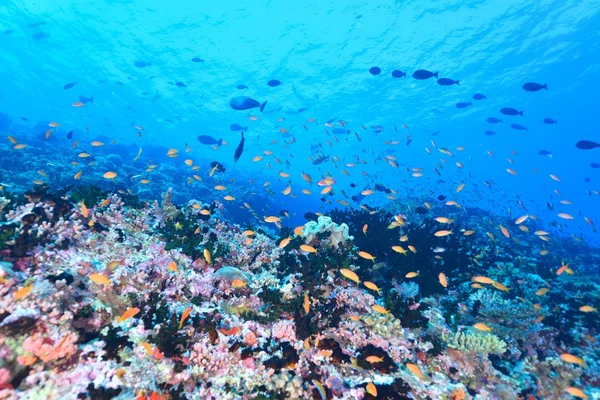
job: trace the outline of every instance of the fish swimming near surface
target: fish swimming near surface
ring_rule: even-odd
[[[151,62],[139,61],[135,61],[134,64],[135,67],[142,68],[147,67],[152,65],[152,63]]]
[[[395,78],[399,78],[406,77],[406,72],[405,72],[398,70],[393,70],[391,75]]]
[[[496,134],[496,132],[495,131],[487,130],[485,132],[486,137],[487,136],[492,136]]]
[[[315,165],[316,165],[320,164],[329,160],[329,155],[325,156],[318,156],[316,160],[312,160],[312,164]]]
[[[587,150],[596,148],[600,147],[600,143],[593,142],[588,140],[581,140],[577,142],[576,145],[577,148]]]
[[[513,108],[509,107],[505,107],[500,110],[500,111],[502,114],[510,116],[514,116],[519,115],[523,116],[523,111],[519,111]]]
[[[379,75],[381,73],[381,69],[379,67],[375,66],[369,69],[369,73],[371,73],[373,75]]]
[[[517,130],[528,130],[527,127],[519,124],[511,124],[511,128]]]
[[[211,169],[213,169],[214,168],[216,172],[219,172],[223,173],[227,170],[226,169],[222,164],[217,161],[212,161],[210,164]]]
[[[433,73],[427,70],[416,70],[412,75],[413,78],[419,80],[425,80],[434,77],[438,78],[438,72]]]
[[[447,78],[441,78],[437,80],[437,82],[438,84],[443,86],[460,85],[459,82],[459,80],[454,80]]]
[[[41,40],[49,37],[49,34],[45,32],[37,32],[31,37],[35,40]]]
[[[247,85],[239,84],[241,85],[237,85],[236,88],[240,90],[247,89],[248,87]]]
[[[67,137],[67,139],[72,139],[73,135],[73,131],[69,131],[71,132],[68,132]]]
[[[502,121],[502,119],[499,119],[494,117],[490,117],[486,119],[486,122],[491,123],[501,123]]]
[[[281,81],[274,79],[267,81],[267,85],[271,87],[276,87],[280,85],[281,85]]]
[[[333,128],[332,131],[332,133],[337,134],[348,134],[349,132],[349,131],[342,128]]]
[[[178,81],[175,84],[176,86],[181,87],[187,87],[187,85],[182,82]]]
[[[249,97],[245,96],[239,96],[231,99],[230,104],[231,108],[238,110],[246,110],[254,108],[260,107],[260,111],[263,112],[265,105],[266,107],[267,100],[261,104],[257,101]]]
[[[542,121],[546,124],[558,124],[558,121],[554,120],[550,118],[546,118]]]
[[[247,131],[247,126],[245,126],[245,127],[238,124],[231,124],[230,127],[231,130],[234,131]]]
[[[592,162],[590,165],[591,168],[598,169],[600,168],[600,163]]]
[[[234,156],[234,162],[237,162],[242,154],[243,152],[245,139],[244,136],[244,131],[242,131],[241,133],[241,137],[242,136],[239,144],[235,151]]]
[[[472,104],[471,102],[458,102],[460,103],[456,103],[456,108],[462,109],[473,105]]]
[[[484,95],[479,93],[477,93],[472,96],[472,98],[475,100],[479,100],[486,99],[488,98]]]
[[[523,84],[523,89],[526,91],[531,92],[535,92],[543,89],[548,90],[547,85],[545,84],[541,84],[530,82]]]
[[[70,82],[72,83],[68,83],[63,86],[63,89],[66,90],[70,89],[76,85],[78,83],[76,82]]]
[[[201,144],[208,145],[215,145],[215,144],[220,147],[222,145],[223,139],[218,140],[210,136],[206,135],[201,135],[197,137],[197,139]]]
[[[204,61],[204,60],[198,57],[193,57],[191,61],[197,63],[203,63]]]
[[[550,151],[546,150],[541,150],[537,153],[540,155],[546,156],[547,155],[552,155],[552,153]]]
[[[84,96],[79,96],[79,101],[84,104],[90,103],[94,103],[94,98],[93,96],[89,98],[88,98]]]

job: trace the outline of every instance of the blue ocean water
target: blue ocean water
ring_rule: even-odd
[[[442,193],[466,207],[480,207],[515,218],[525,212],[593,242],[596,236],[584,217],[600,222],[598,199],[600,169],[590,168],[593,162],[600,163],[600,150],[578,150],[574,144],[582,138],[598,142],[598,105],[600,52],[596,26],[600,23],[600,1],[341,1],[321,2],[231,1],[227,2],[99,1],[7,1],[0,5],[0,63],[2,132],[30,145],[33,157],[0,169],[0,183],[26,188],[42,168],[52,185],[74,184],[72,176],[82,168],[68,165],[83,150],[98,156],[97,165],[83,168],[82,182],[131,190],[143,197],[156,198],[170,186],[183,198],[224,195],[211,189],[217,183],[228,183],[228,193],[236,198],[231,215],[249,219],[236,209],[245,201],[264,208],[261,215],[290,210],[290,227],[304,222],[303,213],[330,209],[345,200],[358,207],[350,198],[378,182],[398,192],[393,201],[378,192],[360,204],[401,207]],[[320,189],[300,178],[304,171],[316,181],[329,174],[336,180],[330,205],[321,200]],[[231,98],[243,95],[267,103],[265,110],[236,111],[228,105]],[[417,68],[439,73],[439,77],[459,80],[461,85],[439,86],[434,78],[419,81],[410,77]],[[241,134],[229,129],[233,123],[248,127],[244,151],[237,164],[232,159]],[[209,135],[229,143],[215,150],[197,142],[197,135]],[[188,157],[199,167],[204,181],[188,183],[193,174],[182,161]],[[212,179],[207,177],[211,160],[222,163],[228,170]],[[319,165],[312,165],[310,145],[320,145],[318,154],[332,158]],[[526,81],[547,84],[548,90],[528,93],[521,88]],[[504,106],[524,111],[524,116],[504,116],[498,111]],[[60,122],[48,140],[43,137],[49,121]],[[73,151],[67,132],[74,131],[80,146]],[[101,174],[115,170],[119,177],[108,184]],[[83,107],[72,107],[82,96],[94,99]],[[179,157],[172,159],[164,155],[169,148],[179,149]],[[168,167],[148,173],[144,170],[153,163]],[[102,149],[88,146],[93,139],[107,143]],[[382,158],[390,154],[398,164],[396,169]],[[557,218],[558,212],[570,213],[574,221]],[[13,151],[11,142],[4,142],[1,152]],[[407,72],[406,77],[393,78],[395,69]],[[296,198],[280,193],[290,185]],[[489,124],[487,117],[503,118],[500,124]],[[347,129],[349,134],[332,134],[332,128]],[[423,177],[413,178],[414,168],[422,168]],[[375,65],[382,70],[376,77],[368,72]],[[510,129],[513,122],[526,126],[527,130]],[[472,102],[472,107],[456,108],[458,102]],[[144,151],[137,163],[132,161],[140,147]],[[266,85],[273,78],[282,82],[278,87]],[[485,94],[486,100],[473,100],[474,93]],[[438,151],[440,147],[452,151],[453,157]],[[461,194],[454,191],[460,183],[466,183]],[[544,124],[544,118],[553,118],[558,124]],[[537,154],[541,150],[551,151],[552,157]],[[138,184],[144,177],[151,181],[149,185]],[[506,168],[513,168],[519,175],[508,174]],[[313,195],[304,195],[300,190],[310,189]]]

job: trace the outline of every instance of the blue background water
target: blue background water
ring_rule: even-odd
[[[577,217],[566,223],[571,233],[585,232],[588,240],[595,238],[578,211],[600,223],[599,197],[585,192],[600,188],[600,170],[590,169],[590,162],[600,162],[600,150],[580,151],[573,146],[580,139],[600,140],[599,127],[600,1],[345,1],[238,1],[216,2],[178,1],[7,1],[0,5],[0,111],[13,119],[1,129],[25,137],[40,136],[38,121],[60,121],[56,136],[89,126],[81,143],[104,136],[132,146],[128,158],[134,158],[138,146],[160,145],[181,150],[177,160],[143,154],[141,173],[150,162],[183,164],[185,143],[192,147],[189,157],[197,161],[206,177],[208,161],[219,160],[228,167],[226,178],[236,177],[246,185],[249,178],[255,179],[254,193],[262,192],[265,180],[271,182],[276,194],[271,209],[286,208],[299,215],[320,209],[319,195],[305,196],[299,190],[309,187],[299,175],[304,170],[316,180],[326,170],[337,179],[335,201],[341,188],[354,195],[372,182],[381,182],[398,191],[400,200],[407,194],[429,196],[444,193],[468,207],[481,206],[505,214],[510,207],[514,217],[521,214],[514,200],[521,198],[530,212],[551,220],[562,210]],[[231,110],[228,100],[242,94],[268,103],[264,113]],[[440,76],[460,80],[460,86],[441,87],[432,79],[418,82],[409,76],[418,68],[440,71]],[[348,121],[348,128],[363,138],[339,136],[339,144],[326,134],[324,122],[333,118]],[[337,169],[329,162],[316,167],[308,162],[310,144],[323,143],[324,153],[341,158]],[[240,134],[229,130],[231,122],[249,126],[244,156],[236,165],[231,158]],[[286,170],[285,160],[289,160],[294,199],[279,194],[289,180],[277,181],[277,170]],[[195,141],[198,134],[208,134],[230,143],[216,151]],[[143,190],[165,191],[166,186],[185,187],[187,172]],[[250,159],[268,149],[285,163],[267,168],[268,157],[255,164]],[[395,169],[377,158],[382,151],[392,148],[401,168]],[[69,141],[42,142],[58,154],[73,153]],[[520,86],[529,81],[548,84],[549,90],[527,94]],[[356,154],[369,164],[349,168],[350,178],[339,172]],[[524,111],[525,117],[500,116],[499,109],[508,105]],[[286,149],[279,128],[288,129],[298,141]],[[80,96],[94,96],[95,102],[79,109],[70,106]],[[431,140],[455,153],[454,159],[434,150]],[[406,168],[423,167],[425,177],[412,178]],[[442,184],[432,171],[443,157]],[[508,126],[513,121],[527,125],[528,131],[515,131]],[[21,169],[36,171],[35,160],[25,159]],[[392,69],[407,71],[408,78],[392,79]],[[454,106],[458,101],[473,101],[474,106],[460,110]],[[514,160],[518,176],[508,175],[509,157]],[[1,182],[19,185],[14,176],[4,173]],[[503,117],[504,124],[489,125],[486,117]],[[57,169],[49,172],[70,177],[76,170]],[[385,204],[388,199],[372,196],[367,204]],[[273,88],[265,84],[269,79],[280,79],[283,85]],[[468,184],[461,194],[451,194],[460,182]],[[378,77],[367,72],[373,65],[383,69]],[[488,100],[470,100],[475,92],[484,93]],[[560,121],[558,125],[543,125],[546,116]],[[553,158],[537,155],[542,148],[553,152]],[[557,210],[549,213],[544,203],[555,202]],[[153,65],[137,69],[135,61],[149,62]],[[63,91],[63,84],[77,81],[76,87]],[[370,127],[381,125],[385,131],[375,134]],[[488,190],[482,182],[493,181],[495,190]],[[549,179],[551,172],[561,178],[560,184]],[[483,135],[488,128],[497,132],[496,137]],[[560,199],[572,200],[573,205],[558,205]],[[15,151],[5,142],[0,152]],[[94,175],[99,183],[104,170],[96,170]],[[407,134],[412,135],[412,145],[404,145]],[[466,165],[462,171],[453,164],[456,160]],[[249,114],[260,116],[259,121],[248,121]],[[140,138],[134,125],[145,127]],[[250,86],[245,90],[235,89],[240,83]],[[237,199],[252,203],[252,195]],[[351,182],[359,184],[353,191],[347,186]],[[398,146],[383,144],[398,139]],[[306,123],[311,116],[319,122]],[[425,146],[435,151],[428,156]],[[191,62],[197,56],[205,62]],[[178,80],[188,87],[175,86]]]

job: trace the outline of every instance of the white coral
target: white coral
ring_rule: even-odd
[[[330,232],[329,240],[332,247],[337,248],[339,244],[348,240],[352,240],[355,238],[349,235],[349,227],[344,222],[340,225],[334,223],[330,217],[323,216],[319,216],[318,221],[319,222],[311,221],[305,224],[302,235],[305,239],[305,244],[310,244],[316,237],[318,233]]]

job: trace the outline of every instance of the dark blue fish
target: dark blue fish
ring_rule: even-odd
[[[440,134],[442,132],[440,131],[434,131],[433,133],[432,131],[432,136],[436,136]]]
[[[322,144],[321,143],[317,143],[319,144],[310,145],[310,150],[313,151],[319,149],[317,148],[322,148]]]
[[[411,137],[407,137],[406,140],[406,146],[409,146],[412,142],[413,141]]]
[[[35,40],[41,40],[46,38],[49,37],[49,34],[45,32],[37,32],[31,37]]]
[[[304,107],[299,109],[298,109],[297,113],[301,113],[307,110],[308,109]]]
[[[373,75],[379,75],[381,73],[381,69],[379,67],[375,66],[369,69],[369,73],[371,73]]]
[[[242,130],[241,135],[242,137],[238,146],[235,151],[234,156],[234,162],[237,162],[242,154],[243,152],[244,144],[245,140],[244,136],[244,132]]]
[[[238,110],[246,110],[254,108],[259,107],[261,112],[263,111],[267,101],[266,101],[261,104],[257,101],[249,97],[245,96],[238,96],[230,100],[230,105],[233,109]]]
[[[336,119],[337,118],[333,118],[329,120],[328,119],[327,123],[333,123]]]
[[[216,139],[210,136],[206,135],[201,135],[197,137],[197,139],[201,144],[208,145],[215,145],[215,144],[220,147],[222,145],[223,139],[216,140]]]
[[[587,150],[596,148],[600,147],[600,144],[598,143],[587,140],[582,140],[578,142],[577,141],[576,146],[577,148]]]
[[[486,137],[487,136],[492,136],[496,134],[496,132],[495,131],[487,130],[485,132]]]
[[[134,64],[136,67],[141,68],[147,67],[152,65],[151,62],[139,61],[135,61]]]
[[[231,130],[234,131],[247,131],[247,126],[245,127],[238,124],[231,124],[230,127]]]
[[[63,89],[66,90],[70,89],[76,85],[78,83],[76,82],[70,82],[72,83],[68,83],[63,86]]]
[[[588,177],[585,177],[584,180],[587,184],[588,183],[592,180]]]
[[[398,70],[393,70],[392,73],[392,77],[397,78],[406,77],[406,72],[405,72]]]
[[[597,169],[600,168],[600,163],[593,162],[590,164],[591,168]]]
[[[20,117],[20,119],[26,122],[30,121],[27,119],[29,118],[24,117]]]
[[[71,132],[68,132],[67,137],[67,139],[72,139],[73,135],[73,131],[69,131]]]
[[[222,164],[217,161],[212,161],[210,164],[211,169],[215,168],[216,173],[217,172],[221,172],[222,173],[226,171],[226,169]]]
[[[120,81],[116,81],[115,84],[119,86],[124,86],[124,83]]]
[[[556,124],[559,122],[550,118],[546,118],[542,121],[546,124]]]
[[[203,63],[204,61],[204,60],[198,57],[195,57],[190,60],[196,63]]]
[[[460,109],[466,108],[473,105],[472,104],[471,102],[460,102],[456,104],[456,107]]]
[[[546,150],[543,149],[538,152],[539,155],[543,155],[544,156],[553,154],[550,151]]]
[[[527,127],[519,124],[511,124],[511,128],[517,130],[528,130]]]
[[[312,160],[312,164],[315,165],[316,165],[320,164],[329,160],[329,155],[325,156],[325,155],[321,156],[317,156],[317,158],[316,160]]]
[[[89,98],[88,98],[84,96],[79,96],[79,101],[85,104],[89,103],[93,103],[94,102],[94,98],[93,96]]]
[[[500,112],[503,114],[509,116],[514,116],[519,115],[523,116],[523,111],[519,111],[513,108],[509,107],[505,107],[500,110]]]
[[[484,95],[479,93],[477,93],[472,96],[472,98],[475,100],[479,100],[486,99],[488,98]]]
[[[281,83],[281,81],[274,79],[267,81],[267,85],[271,87],[276,87],[280,85]]]
[[[241,84],[239,85],[237,85],[236,88],[240,90],[245,89],[249,88],[248,87],[248,86]]]
[[[438,72],[433,73],[427,70],[416,70],[412,75],[413,79],[423,80],[430,79],[428,78],[434,77],[438,78]]]
[[[187,87],[187,85],[182,82],[179,81],[175,83],[176,86],[181,87]]]
[[[494,117],[490,117],[485,120],[489,123],[501,123],[502,121],[502,119],[499,119]]]
[[[526,91],[531,92],[535,92],[543,89],[548,90],[547,85],[545,84],[542,85],[537,83],[530,82],[523,84],[523,89]]]
[[[332,131],[332,133],[337,134],[347,134],[350,133],[346,130],[342,128],[333,128]]]
[[[459,85],[459,80],[454,80],[447,78],[441,78],[437,80],[437,83],[443,86],[447,86],[454,85],[454,84]]]

